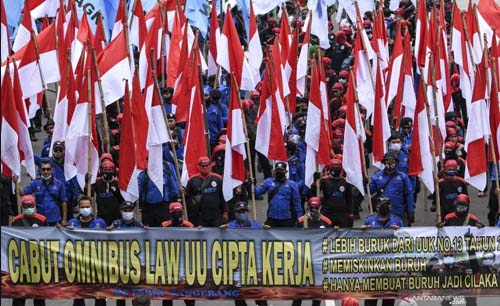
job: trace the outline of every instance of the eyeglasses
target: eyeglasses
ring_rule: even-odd
[[[51,168],[41,168],[41,171],[50,171],[53,169]]]

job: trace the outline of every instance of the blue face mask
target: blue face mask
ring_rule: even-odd
[[[248,214],[246,213],[236,213],[235,216],[236,220],[240,222],[247,222],[248,220]]]
[[[455,169],[447,169],[445,172],[446,176],[452,177],[457,175],[458,173],[459,172]]]

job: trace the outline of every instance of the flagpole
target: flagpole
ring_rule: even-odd
[[[46,84],[44,80],[42,71],[40,65],[40,60],[39,62],[40,56],[39,51],[38,44],[34,30],[31,30],[31,39],[33,39],[35,47],[36,59],[36,61],[42,85],[43,93],[43,98],[45,103],[47,115],[45,116],[49,119],[52,118],[52,113],[51,108],[46,96],[46,90],[47,92]]]
[[[109,128],[107,117],[106,105],[105,105],[103,88],[102,85],[99,69],[97,64],[97,60],[95,48],[93,47],[92,46],[91,51],[93,59],[93,64],[96,72],[97,78],[98,87],[100,94],[100,100],[102,112],[102,118],[104,127],[103,130],[103,150],[107,153],[111,152],[110,151],[110,147]]]
[[[92,100],[93,100],[91,87],[92,85],[90,68],[87,68],[87,78],[88,104],[88,141],[87,156],[88,160],[86,180],[87,196],[90,197],[91,195],[91,157],[92,135]]]
[[[183,215],[186,220],[188,219],[188,215],[186,202],[184,192],[183,194],[182,186],[181,177],[179,169],[179,163],[176,151],[175,146],[170,128],[168,126],[168,120],[163,101],[158,80],[155,76],[156,74],[156,70],[155,51],[152,47],[150,50],[150,54],[152,69],[152,78],[154,82],[154,89],[157,93],[161,100],[161,105],[162,113],[170,140],[169,145],[172,152],[175,165],[176,177],[178,182],[179,188],[179,194],[181,195],[181,199],[184,209]]]
[[[500,193],[497,192],[500,188],[499,176],[498,171],[496,155],[494,145],[494,143],[490,132],[489,141],[490,145],[494,168],[496,190],[495,191],[497,198],[499,209],[500,207]],[[488,86],[490,83],[488,70],[489,70],[488,64],[488,60],[489,56],[488,48],[484,48],[484,54],[485,58],[484,59],[486,66],[486,79],[487,79],[486,83],[487,97],[491,97],[491,91],[490,87]],[[492,57],[491,59],[492,65],[493,70],[491,74],[493,75],[492,83],[498,96],[498,83],[496,71],[496,58]],[[484,34],[485,41],[485,45],[487,45],[486,40],[486,34]],[[491,98],[490,99],[489,103],[491,103]]]
[[[435,76],[436,65],[435,60],[435,55],[431,50],[429,62],[431,66],[431,74],[432,90],[434,103],[433,104],[434,117],[436,121],[436,126],[438,130],[436,134],[437,138],[437,142],[438,148],[435,148],[436,152],[442,148],[441,137],[438,137],[441,130],[439,123],[438,111],[437,102],[438,104],[437,97],[437,92],[436,94],[437,86]],[[441,57],[440,50],[440,39],[438,38],[436,46],[438,53],[438,61]],[[440,35],[441,30],[441,26],[438,24],[437,34]],[[438,156],[440,160],[444,165],[442,156],[438,151]]]
[[[430,107],[427,96],[427,92],[424,79],[421,76],[420,81],[420,86],[422,86],[422,93],[424,97],[426,109],[427,118],[429,131],[429,139],[430,145],[431,155],[433,159],[432,163],[433,165],[433,178],[435,187],[436,205],[436,223],[441,222],[441,214],[440,193],[438,179],[438,172],[437,165],[435,161],[435,152],[433,132],[432,128],[430,111],[429,109]],[[423,69],[424,68],[420,67],[420,75],[423,76]]]
[[[251,153],[249,144],[249,140],[248,136],[246,119],[242,111],[241,114],[244,132],[246,141],[245,146],[247,154],[248,166],[249,174],[251,182],[250,191],[251,191],[252,205],[253,219],[257,221],[256,207],[256,203],[254,187],[254,180],[253,171],[251,166],[252,164]],[[239,87],[236,79],[233,73],[231,73],[231,77],[234,82],[232,82],[236,88],[233,88],[237,91],[238,101],[241,110],[242,106]],[[229,165],[224,165],[227,166]]]
[[[364,162],[365,157],[364,146],[361,138],[358,138],[358,141],[360,149],[361,156],[359,157],[363,159],[364,160],[361,160],[363,170],[363,174],[366,179],[366,187],[368,198],[368,202],[369,214],[372,215],[373,213],[373,205],[371,197],[371,192],[369,186],[367,168],[366,170],[365,160]],[[361,118],[360,113],[357,91],[355,90],[354,89],[356,103],[355,104],[355,105],[357,112],[359,122],[362,122]],[[354,74],[352,70],[352,68],[350,68],[351,84],[350,83],[351,87],[354,83]],[[355,128],[357,129],[357,125]]]

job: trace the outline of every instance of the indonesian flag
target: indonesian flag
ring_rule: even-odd
[[[248,59],[250,69],[252,73],[253,80],[256,81],[261,79],[260,74],[260,68],[262,63],[263,57],[263,53],[257,26],[256,19],[253,8],[253,4],[251,0],[250,1],[250,14],[249,37],[250,35],[248,49],[250,55]]]
[[[1,20],[0,27],[0,62],[2,63],[7,59],[10,54],[10,41],[7,21],[5,9],[3,0],[1,0],[0,3],[0,11],[1,17],[0,15]]]
[[[161,18],[154,18],[149,31],[145,39],[145,41],[141,49],[139,57],[139,78],[141,89],[143,89],[146,85],[146,80],[148,76],[148,72],[150,68],[151,62],[151,49],[154,49],[153,55],[155,58],[155,63],[160,57],[161,48],[159,46],[160,41],[159,36],[162,30],[161,22]]]
[[[234,74],[238,83],[239,88],[242,90],[253,90],[256,84],[252,76],[252,72],[244,56],[243,51],[236,28],[233,22],[230,6],[227,6],[224,24],[221,35],[220,44],[218,44],[217,57],[217,63],[228,72]]]
[[[415,111],[413,132],[412,137],[412,146],[410,152],[409,166],[408,175],[415,176],[419,176],[424,184],[432,194],[434,191],[433,166],[434,156],[432,156],[430,148],[430,140],[429,127],[423,89],[424,84],[420,80],[417,93],[417,102]]]
[[[489,136],[489,123],[485,97],[486,95],[486,74],[485,61],[483,60],[477,68],[471,106],[469,116],[469,121],[473,124],[469,124],[465,139],[465,149],[467,153],[465,175],[465,180],[471,185],[480,190],[484,190],[486,185],[487,173],[486,147],[485,144]]]
[[[30,7],[29,1],[26,0],[22,12],[23,12],[23,16],[17,30],[17,34],[14,41],[12,48],[13,51],[16,52],[26,45],[32,38],[32,31],[36,30],[34,23],[34,21],[31,16],[29,7]]]
[[[208,76],[217,74],[217,66],[216,62],[217,56],[217,42],[220,38],[220,32],[219,23],[216,10],[216,6],[212,4],[212,8],[210,20],[209,46],[208,55]],[[251,17],[250,18],[251,23]],[[260,48],[260,43],[259,46]]]
[[[8,67],[3,78],[2,85],[1,98],[3,102],[1,104],[1,138],[2,140],[0,145],[1,151],[2,171],[2,175],[10,176],[15,175],[20,176],[21,172],[20,157],[20,153],[18,148],[19,134],[19,126],[16,111],[16,106],[9,69]]]
[[[294,31],[292,36],[292,40],[288,52],[288,58],[286,62],[285,71],[286,76],[288,80],[288,85],[290,92],[288,96],[289,110],[290,113],[295,113],[296,106],[297,84],[297,59],[298,45],[299,27],[297,26]],[[321,89],[325,91],[322,94],[322,98],[327,101],[328,101],[326,94],[326,82],[321,82]],[[324,72],[324,69],[321,70]]]
[[[417,102],[416,101],[416,96],[414,86],[414,81],[413,64],[411,60],[406,61],[405,59],[404,66],[404,74],[402,90],[401,98],[398,97],[398,100],[402,100],[402,103],[404,107],[404,117],[414,118],[415,111]],[[411,38],[409,33],[407,32],[405,36],[404,50],[406,58],[411,58]]]
[[[290,93],[290,89],[289,89],[285,71],[284,66],[282,62],[280,52],[281,54],[279,40],[275,38],[274,43],[272,50],[272,63],[275,74],[279,95],[278,98],[278,103],[279,103],[285,106],[286,102],[286,98]],[[282,124],[283,124],[282,128],[284,132],[287,125],[287,118],[285,114],[279,113],[284,116],[281,120]]]
[[[107,106],[124,96],[125,84],[124,80],[129,80],[131,79],[127,45],[124,31],[122,31],[103,51],[98,60],[98,64],[103,91],[105,104]],[[102,109],[100,103],[96,103],[96,114],[102,113]]]
[[[91,179],[91,183],[95,183],[99,166],[98,142],[98,136],[96,130],[95,100],[93,102],[95,87],[96,77],[91,64],[91,57],[88,56],[84,67],[85,74],[80,88],[79,97],[68,130],[65,143],[65,177],[70,179],[76,176],[79,184],[83,190],[85,186],[85,177],[90,168]],[[90,80],[88,74],[91,74]]]
[[[387,114],[387,109],[384,97],[384,88],[381,64],[377,65],[375,88],[375,102],[372,116],[373,132],[373,163],[378,169],[383,169],[382,161],[383,157],[386,152],[386,142],[391,135],[391,131]]]
[[[479,27],[477,22],[475,12],[476,14],[476,8],[473,9],[472,2],[469,2],[468,10],[465,15],[466,17],[467,29],[472,49],[472,57],[475,64],[479,65],[482,60],[482,56],[483,50],[482,45],[483,41],[479,31]]]
[[[105,32],[101,15],[100,14],[97,20],[96,32],[94,42],[94,47],[96,51],[96,55],[99,55],[107,45],[107,41],[106,39]]]
[[[393,100],[397,95],[403,81],[403,57],[404,51],[403,44],[403,40],[401,32],[401,24],[398,24],[395,38],[393,47],[393,51],[389,66],[389,70],[386,83],[387,87],[386,94],[386,104],[390,105]],[[400,114],[400,106],[401,100],[394,101],[393,113],[393,117],[399,120]]]
[[[168,128],[165,122],[163,112],[162,99],[158,90],[155,84],[155,77],[153,73],[151,65],[149,65],[146,84],[145,101],[145,106],[149,125],[147,129],[147,138],[146,145],[149,152],[148,161],[148,175],[151,181],[155,184],[163,195],[163,168],[157,166],[163,164],[163,150],[162,145],[170,140],[168,132]]]
[[[379,6],[376,17],[373,27],[373,44],[376,45],[377,55],[379,59],[379,63],[385,76],[387,70],[389,67],[389,53],[387,37],[385,18],[383,12],[382,7]]]
[[[314,173],[317,171],[321,171],[323,167],[329,163],[330,159],[330,150],[328,132],[327,133],[328,126],[326,123],[321,99],[320,80],[318,64],[314,64],[312,68],[311,91],[309,97],[309,104],[307,116],[305,136],[305,142],[307,146],[305,165],[305,185],[310,187],[314,179]]]
[[[286,14],[283,14],[281,19],[279,40],[280,48],[281,61],[282,61],[284,67],[288,66],[287,65],[288,55],[290,47],[291,39],[290,27],[289,26]]]
[[[188,120],[189,112],[189,105],[186,98],[191,96],[192,92],[192,78],[199,78],[198,69],[199,62],[195,61],[201,57],[197,56],[195,58],[194,52],[198,52],[198,42],[195,41],[196,46],[192,47],[188,60],[187,54],[188,50],[186,36],[183,43],[181,62],[184,63],[178,80],[177,85],[172,98],[173,102],[172,109],[176,116],[178,122],[183,122]]]
[[[307,29],[305,33],[298,60],[297,67],[297,93],[304,96],[306,90],[307,76],[308,66],[309,48],[310,36],[311,26],[311,22],[307,22]]]
[[[46,17],[44,16],[52,17],[56,16],[56,13],[59,6],[59,0],[29,0],[30,4],[31,14],[32,18],[36,19]]]
[[[356,105],[354,87],[355,89],[355,80],[351,80],[345,98],[347,107],[344,137],[344,156],[350,158],[342,158],[342,165],[346,175],[346,181],[356,187],[363,196],[364,194],[363,174],[364,160],[364,156],[362,156],[360,147],[365,138],[364,130],[361,122],[359,113]]]
[[[183,46],[183,44],[187,44],[187,28],[186,24],[185,17],[182,11],[178,10],[177,9],[176,13],[171,36],[168,60],[167,73],[167,86],[169,87],[176,88],[176,83],[181,72],[184,66],[182,59],[187,56],[187,51],[183,52],[185,50],[187,50],[187,45]]]
[[[490,95],[489,112],[489,120],[491,131],[492,143],[495,153],[497,163],[499,159],[499,150],[498,146],[500,142],[499,140],[500,134],[500,120],[499,99],[498,80],[499,82],[498,74],[500,69],[499,66],[498,59],[500,55],[500,51],[497,42],[496,36],[494,34],[493,38],[490,56],[491,58],[491,62],[495,64],[495,66],[491,68],[492,79],[492,83]],[[490,159],[493,160],[493,159],[490,151]]]
[[[121,127],[122,131],[120,137],[120,161],[119,183],[120,191],[125,200],[134,201],[139,198],[138,181],[137,179],[140,171],[147,168],[147,158],[148,152],[146,148],[146,143],[149,123],[144,103],[144,96],[140,89],[137,73],[134,76],[132,91],[132,99],[129,95],[128,82],[126,82],[125,91],[123,119]],[[162,167],[158,167],[161,163],[156,166],[162,170]],[[160,192],[164,188],[159,188]]]
[[[238,94],[237,85],[232,76],[231,81],[231,96],[229,110],[229,115],[227,129],[227,134],[225,150],[224,175],[223,185],[222,187],[225,201],[230,201],[233,197],[233,189],[242,184],[246,178],[245,165],[246,153],[245,149],[246,137],[243,129],[242,112]]]
[[[19,67],[19,78],[22,90],[22,95],[24,99],[30,98],[37,95],[38,93],[43,91],[42,80],[41,81],[40,71],[37,62],[37,56],[35,50],[35,45],[34,40],[30,40],[26,48],[21,50],[17,53],[13,55],[13,58],[20,60]],[[35,109],[30,109],[29,113],[34,115],[32,111],[36,112],[37,109],[34,102],[32,105]]]
[[[92,32],[87,19],[86,14],[83,14],[80,25],[79,24],[78,32],[75,38],[68,43],[71,43],[72,61],[72,67],[77,68],[78,62],[84,50],[84,45],[86,44],[93,45],[93,40],[94,40]],[[68,28],[68,31],[71,31],[71,28]]]
[[[474,69],[470,59],[471,59],[470,54],[467,47],[465,38],[466,36],[462,19],[456,4],[454,5],[453,12],[452,37],[451,50],[453,53],[455,63],[459,66],[460,80],[460,88],[467,105],[467,112],[470,112],[472,97],[472,84]]]
[[[115,18],[115,22],[113,26],[111,38],[111,40],[114,40],[120,33],[120,32],[124,30],[124,26],[126,18],[125,6],[124,5],[124,0],[118,0],[119,4],[118,5],[117,13]]]
[[[269,60],[266,63],[265,71],[262,83],[261,101],[258,118],[256,136],[255,149],[270,160],[279,161],[288,161],[283,140],[285,120],[285,111],[284,106],[279,97],[280,96],[277,84],[276,72]]]
[[[374,100],[375,95],[373,79],[370,73],[370,60],[373,59],[373,50],[364,50],[362,38],[364,31],[358,23],[358,32],[362,35],[356,35],[356,40],[354,44],[354,49],[353,53],[355,58],[354,61],[354,65],[353,69],[355,73],[359,103],[367,109],[367,117],[370,116],[373,110]],[[364,46],[368,47],[369,43]]]
[[[324,119],[327,125],[327,126],[331,126],[329,125],[330,117],[330,107],[328,94],[326,77],[324,65],[323,61],[322,52],[321,50],[318,50],[319,60],[318,66],[319,68],[320,83],[321,101]],[[328,140],[330,139],[329,137]]]
[[[205,129],[203,116],[202,101],[199,78],[191,78],[191,84],[190,107],[189,119],[187,122],[185,135],[183,141],[185,145],[184,152],[184,160],[181,181],[182,185],[186,186],[189,179],[191,177],[198,172],[198,159],[203,156],[207,156],[206,147],[206,139],[204,133]],[[193,52],[195,57],[199,57],[199,52]],[[195,62],[199,62],[199,58],[195,58]]]
[[[147,28],[146,26],[144,12],[141,0],[135,0],[135,6],[132,11],[132,15],[130,20],[129,31],[129,44],[136,46],[139,50],[143,46],[147,33]]]
[[[426,43],[427,40],[426,35],[428,31],[427,16],[426,1],[418,1],[417,10],[416,30],[415,35],[415,56],[417,63],[417,67],[425,67],[425,61],[427,56]]]

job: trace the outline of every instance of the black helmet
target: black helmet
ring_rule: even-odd
[[[399,159],[397,155],[393,152],[392,151],[385,153],[382,160],[382,163],[386,163],[384,162],[388,159],[392,159],[396,160],[397,163],[399,163]]]

